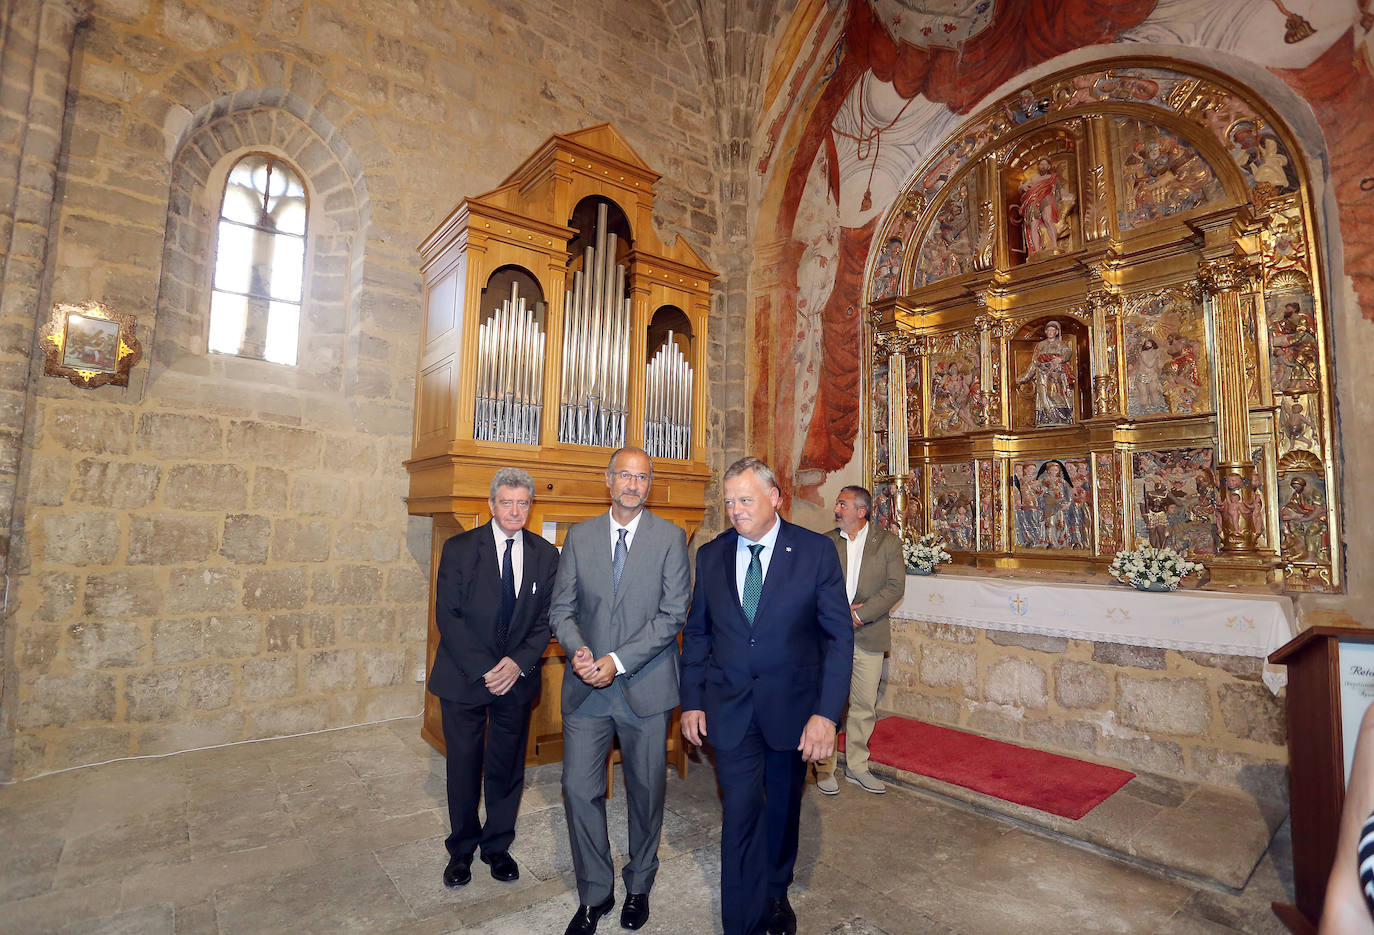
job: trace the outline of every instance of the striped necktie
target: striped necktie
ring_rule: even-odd
[[[613,552],[613,591],[618,594],[618,588],[627,555],[626,537],[628,530],[623,528],[618,530],[619,536]]]

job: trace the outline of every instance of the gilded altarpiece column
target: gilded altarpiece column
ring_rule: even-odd
[[[1212,312],[1214,368],[1216,390],[1218,491],[1217,506],[1222,554],[1254,555],[1265,533],[1265,507],[1253,460],[1249,426],[1249,399],[1246,376],[1244,310],[1256,291],[1258,268],[1245,258],[1230,257],[1201,264],[1198,275],[1207,293]]]

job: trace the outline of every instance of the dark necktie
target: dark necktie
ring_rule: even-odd
[[[626,538],[628,530],[623,528],[618,530],[619,536],[614,548],[613,557],[613,590],[617,594],[620,580],[627,556]]]
[[[513,618],[516,600],[512,556],[513,538],[508,538],[502,560],[501,583],[501,609],[496,631],[496,638],[499,650],[504,654],[506,650],[511,622]]]
[[[751,554],[748,567],[746,572],[742,597],[742,608],[747,619],[752,627],[760,598],[763,578],[761,565],[760,554],[764,547],[762,544],[752,544],[748,546]]]

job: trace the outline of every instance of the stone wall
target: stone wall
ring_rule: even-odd
[[[429,520],[408,517],[404,503],[421,296],[416,246],[461,197],[493,188],[548,135],[609,120],[665,179],[657,187],[657,230],[669,243],[680,232],[711,261],[719,231],[712,134],[717,123],[704,92],[703,32],[687,6],[639,2],[459,2],[432,7],[390,0],[244,1],[104,0],[75,36],[66,140],[43,264],[46,300],[28,297],[15,345],[32,356],[31,334],[52,302],[97,300],[136,316],[145,355],[127,389],[81,390],[46,376],[32,358],[21,395],[22,458],[18,460],[0,714],[0,779],[103,760],[325,728],[414,713],[420,710],[429,551]],[[298,368],[205,353],[210,246],[224,173],[237,157],[250,151],[274,152],[302,171],[309,192],[311,241]]]
[[[1262,663],[1259,659],[1185,652],[895,619],[887,685],[881,706],[886,711],[1017,743],[1128,768],[1239,788],[1274,802],[1287,800],[1287,739],[1282,695],[1276,698],[1261,681]]]

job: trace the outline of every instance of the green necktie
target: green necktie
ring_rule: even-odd
[[[760,554],[764,547],[762,544],[753,544],[748,546],[751,553],[748,567],[746,572],[742,597],[742,608],[747,620],[752,627],[757,609],[762,588],[763,577],[760,558]]]

